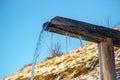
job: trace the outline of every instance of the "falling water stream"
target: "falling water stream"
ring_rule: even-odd
[[[80,44],[81,48],[83,44],[82,41],[82,37],[80,36],[79,35]]]
[[[53,33],[51,33],[51,37],[50,41],[51,47],[51,51],[53,48]]]
[[[71,40],[70,37],[71,39],[70,34],[69,32],[68,37],[69,46],[71,49]]]
[[[69,47],[70,45],[71,47],[70,37],[70,33],[66,32],[65,34],[66,40],[66,53],[68,51]],[[79,36],[80,46],[81,48],[83,44],[82,40],[83,40],[81,36]]]
[[[68,50],[68,35],[66,31],[66,53]]]
[[[40,52],[41,50],[43,45],[41,44],[45,43],[42,41],[45,41],[45,36],[44,32],[45,34],[45,29],[48,27],[49,23],[45,25],[40,32],[39,36],[36,47],[34,57],[32,62],[32,66],[31,79],[32,80],[34,79],[34,73],[35,67],[37,60],[38,56],[39,58]],[[71,44],[70,41],[70,32],[68,35],[67,31],[65,35],[66,35],[66,51],[68,51],[68,43],[70,47]],[[52,46],[53,42],[53,39],[52,41],[53,35],[53,33],[51,33],[51,42],[50,40],[51,44],[51,48],[53,48],[53,44]],[[82,40],[81,35],[79,38],[80,42],[80,46],[82,46]]]
[[[44,37],[45,37],[44,34],[45,29],[49,26],[48,25],[47,23],[42,29],[40,32],[39,36],[36,47],[34,57],[32,62],[32,66],[31,79],[32,80],[34,79],[34,73],[35,67],[37,60],[38,56],[39,57],[41,49],[42,49],[42,44],[44,40],[45,42]]]

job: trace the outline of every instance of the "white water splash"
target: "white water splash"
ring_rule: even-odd
[[[45,37],[44,34],[45,29],[48,27],[48,23],[45,27],[44,26],[40,32],[38,40],[36,47],[36,48],[33,60],[32,65],[31,79],[32,80],[34,79],[34,73],[35,67],[37,60],[38,56],[39,57],[41,49],[42,49],[42,44],[44,40],[45,42],[44,37]]]

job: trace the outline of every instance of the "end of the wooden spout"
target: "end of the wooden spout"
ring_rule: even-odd
[[[48,31],[50,27],[51,23],[49,22],[45,22],[43,25],[43,29],[44,27],[46,31]]]

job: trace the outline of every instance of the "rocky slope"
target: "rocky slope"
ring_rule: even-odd
[[[97,44],[92,42],[89,42],[83,46],[82,47],[67,53],[62,55],[52,56],[54,57],[49,57],[45,60],[39,63],[35,66],[35,75],[34,80],[99,80],[99,65]],[[28,66],[15,73],[8,76],[3,79],[5,80],[30,80],[31,72],[31,65]],[[118,48],[114,48],[115,52],[115,57],[116,69],[120,68],[120,49]],[[117,79],[120,80],[120,76],[119,78],[120,72],[117,72]],[[120,27],[116,28],[120,30]]]

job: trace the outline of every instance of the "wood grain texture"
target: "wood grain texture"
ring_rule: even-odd
[[[114,46],[120,47],[120,31],[119,31],[112,29],[97,25],[95,25],[84,22],[71,19],[60,17],[56,16],[58,17],[53,18],[49,23],[49,24],[49,26],[45,29],[48,31],[64,35],[66,35],[66,31],[68,35],[69,33],[69,36],[73,37],[78,38],[82,37],[82,39],[94,42],[97,42],[99,45],[99,56],[101,75],[101,80],[116,80],[116,76],[115,63],[114,56],[113,45],[114,43]],[[46,24],[45,22],[43,26],[45,26],[48,22]]]
[[[71,19],[60,17],[59,18],[58,16],[54,18],[49,22],[50,24],[47,28],[46,30],[52,32],[64,35],[66,34],[66,31],[69,35],[69,36],[77,38],[79,38],[81,35],[82,39],[83,39],[85,40],[99,43],[100,42],[105,38],[107,37],[112,38],[114,45],[120,47],[120,31],[119,31],[112,29],[97,25],[95,25],[84,22]],[[45,22],[43,26],[46,24]]]
[[[101,62],[100,68],[101,66],[101,80],[116,80],[116,75],[115,64],[114,55],[113,46],[112,39],[110,38],[106,38],[98,44],[101,46],[99,46],[100,52],[99,54],[101,54],[100,57],[100,62],[101,60],[100,64]]]

